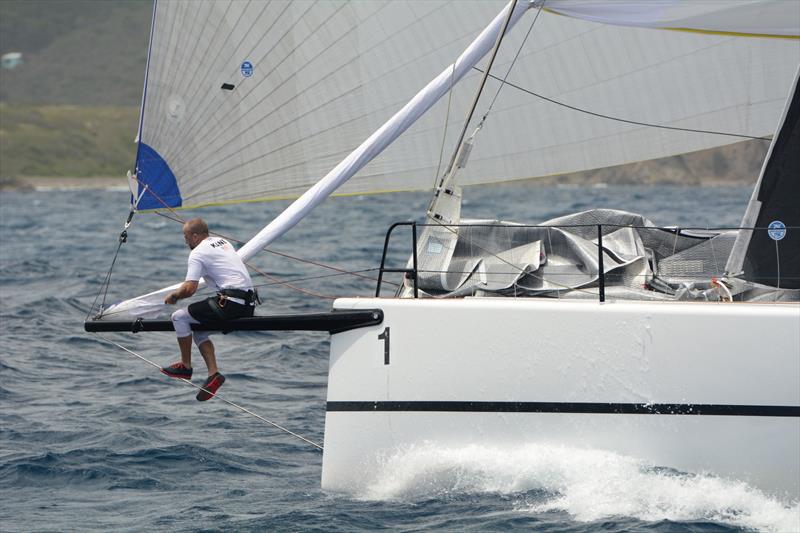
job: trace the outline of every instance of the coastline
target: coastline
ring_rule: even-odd
[[[60,190],[78,190],[128,188],[127,180],[124,176],[118,177],[110,177],[106,176],[98,177],[64,177],[25,176],[11,179],[0,179],[0,191],[37,191]]]
[[[603,177],[591,177],[575,175],[564,175],[516,180],[486,185],[467,185],[480,187],[491,186],[521,185],[560,187],[601,187],[619,185],[662,185],[714,187],[721,187],[752,186],[752,181],[716,179],[712,178],[694,180],[654,179],[634,181],[630,180],[613,180],[603,181]],[[0,191],[39,191],[128,189],[126,177],[62,177],[26,176],[12,179],[0,179]]]

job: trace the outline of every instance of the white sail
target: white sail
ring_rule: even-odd
[[[497,41],[504,28],[509,30],[531,4],[512,2],[499,13],[458,58],[454,64],[449,66],[423,88],[401,109],[324,177],[293,203],[237,252],[243,261],[247,261],[271,242],[296,224],[334,191],[379,154],[413,124],[477,63]],[[109,308],[104,315],[118,317],[122,314],[144,317],[158,314],[163,306],[163,299],[179,285],[174,285],[133,299],[124,301]],[[141,196],[148,195],[149,189],[143,186]],[[164,166],[163,161],[159,161],[157,168],[163,172]],[[155,197],[161,202],[164,197]]]
[[[796,36],[800,17],[800,2],[781,0],[734,0],[730,1],[710,0],[649,0],[645,2],[638,0],[597,1],[593,0],[547,0],[546,8],[563,15],[609,24],[709,32],[767,37]]]
[[[459,55],[506,2],[170,2],[157,3],[137,170],[142,186],[150,187],[140,207],[148,209],[299,196],[331,170]],[[580,109],[642,123],[754,136],[772,135],[800,56],[798,39],[744,37],[737,34],[797,37],[798,2],[752,1],[731,2],[550,0],[543,12],[532,8],[503,44],[493,73],[502,76],[520,51],[505,88],[460,180],[465,185],[591,169],[722,145],[742,138],[655,128],[591,116],[535,96],[531,92]],[[452,101],[442,101],[337,192],[356,193],[430,188],[436,177],[442,144],[449,151],[463,119],[461,112],[447,114],[448,108],[462,110],[472,95],[473,85],[467,82],[453,92]],[[485,111],[499,84],[491,81],[477,112]],[[718,32],[723,34],[650,30],[652,26]]]
[[[460,57],[453,72],[448,66],[394,115],[410,85],[422,86],[418,78],[453,53],[451,48],[477,32],[473,28],[486,6],[444,3],[264,4],[254,13],[251,4],[170,2],[157,4],[137,163],[143,209],[300,194],[339,159],[340,163],[239,252],[246,260],[299,221],[331,192],[371,192],[387,189],[429,188],[433,181],[448,120],[447,138],[456,135],[458,120],[427,110],[487,52],[499,29],[502,11]],[[693,129],[752,136],[771,134],[781,111],[793,69],[786,66],[800,62],[800,41],[611,27],[542,11],[540,3],[518,3],[515,22],[526,8],[537,7],[529,18],[532,38],[519,31],[508,36],[495,72],[505,72],[519,51],[509,82],[493,109],[493,117],[460,177],[462,183],[486,182],[594,168],[716,146],[740,140],[733,136],[685,131]],[[118,306],[151,314],[170,287]],[[596,116],[573,121],[576,107],[622,118],[628,123]],[[226,36],[198,42],[196,34],[213,30]],[[534,96],[532,91],[556,96],[568,108]],[[454,106],[459,107],[467,93],[453,90]],[[553,8],[584,3],[553,0]],[[591,3],[599,12],[614,2]],[[643,122],[679,129],[655,128]]]
[[[137,165],[138,179],[155,193],[145,195],[140,208],[175,207],[273,197],[295,197],[306,191],[401,108],[430,80],[452,62],[508,2],[488,2],[465,7],[457,2],[250,2],[175,1],[157,3],[141,135],[142,148]],[[356,187],[372,191],[386,183]]]

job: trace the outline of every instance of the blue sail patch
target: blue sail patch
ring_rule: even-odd
[[[146,183],[147,189],[139,202],[138,209],[143,210],[171,207],[173,208],[182,206],[182,200],[175,176],[166,161],[151,147],[144,143],[140,143],[136,168],[139,181],[138,195],[141,195]]]

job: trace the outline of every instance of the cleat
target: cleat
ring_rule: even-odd
[[[216,392],[225,381],[225,377],[218,372],[208,377],[202,388],[204,389],[197,393],[196,399],[199,401],[206,401],[214,397]]]
[[[192,368],[188,368],[180,362],[178,362],[169,366],[161,368],[161,372],[169,377],[190,380],[193,372]]]

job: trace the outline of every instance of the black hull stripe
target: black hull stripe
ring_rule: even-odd
[[[548,413],[605,414],[691,415],[730,416],[783,417],[800,417],[800,406],[737,405],[697,404],[656,404],[610,403],[536,402],[433,401],[328,401],[327,412],[375,412],[379,411],[408,412],[451,412]]]

